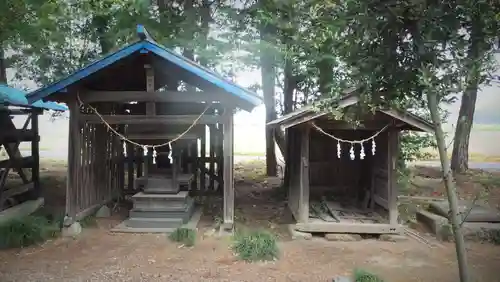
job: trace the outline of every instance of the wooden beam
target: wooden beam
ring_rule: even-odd
[[[307,222],[309,218],[309,195],[310,191],[309,168],[309,154],[310,128],[309,126],[305,126],[301,135],[300,156],[300,182],[299,207],[298,222]]]
[[[396,169],[396,165],[399,149],[399,133],[396,129],[392,128],[388,131],[388,175],[388,199],[389,219],[389,223],[394,225],[398,223],[398,207],[397,203],[398,193],[397,178]]]
[[[192,124],[198,117],[198,115],[160,115],[156,116],[140,115],[102,115],[103,119],[109,124]],[[203,115],[197,122],[197,124],[209,124],[220,123],[222,119],[221,116],[209,115]],[[94,124],[98,124],[102,123],[101,119],[95,115],[81,115],[81,121],[90,123]]]
[[[370,234],[393,234],[400,233],[401,229],[400,225],[396,225],[377,223],[342,223],[344,222],[337,223],[317,221],[316,222],[300,223],[295,223],[295,229],[302,232],[306,232],[335,233],[347,233]]]
[[[224,169],[223,175],[224,187],[223,192],[224,196],[223,219],[223,224],[222,228],[226,230],[232,230],[234,223],[234,186],[233,163],[234,165],[233,152],[234,148],[233,145],[234,131],[233,114],[233,110],[226,110],[224,114],[223,129],[223,155],[224,159],[223,163]]]
[[[154,92],[154,69],[150,66],[152,65],[146,65],[144,66],[146,73],[146,91],[147,91],[146,95],[148,95]],[[147,102],[146,105],[146,114],[149,115],[155,115],[156,113],[156,106],[155,102]]]
[[[31,180],[34,184],[33,194],[32,196],[34,200],[41,196],[42,193],[40,185],[40,171],[39,138],[33,138],[31,146],[31,155],[33,159],[33,164],[32,169]],[[39,132],[39,120],[38,113],[32,113],[31,122],[31,126],[32,132],[34,136],[38,136]]]
[[[66,224],[71,224],[74,222],[76,214],[76,205],[75,194],[78,190],[79,182],[78,171],[79,167],[80,149],[80,130],[79,120],[81,115],[77,100],[73,100],[67,103],[70,112],[69,123],[68,150],[67,175],[66,192],[66,205],[65,209],[66,215],[70,217],[70,222],[66,222]]]
[[[102,102],[163,102],[216,102],[231,100],[233,98],[226,94],[219,92],[207,92],[185,91],[156,91],[152,92],[144,91],[90,91],[81,96],[81,98],[84,103]]]

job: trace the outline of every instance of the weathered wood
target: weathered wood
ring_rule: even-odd
[[[232,230],[234,222],[234,186],[233,163],[234,162],[233,155],[234,146],[233,145],[234,131],[233,112],[229,110],[224,113],[223,131],[224,131],[224,176],[224,203],[223,214],[224,229],[230,229]]]
[[[153,92],[143,91],[88,91],[81,96],[83,103],[106,102],[120,102],[124,103],[129,102],[180,102],[178,103],[187,102],[216,102],[227,101],[229,96],[219,92],[208,92],[186,91],[157,91]]]
[[[314,233],[312,232],[329,233],[343,233],[366,234],[395,234],[400,233],[401,227],[398,225],[375,223],[349,223],[339,222],[341,223],[334,222],[314,221],[310,221],[306,223],[295,223],[295,229],[302,232],[307,232]]]
[[[134,159],[132,158],[127,158],[127,166],[128,190],[133,190],[134,188]],[[126,151],[127,157],[133,156],[131,155],[134,154],[134,146],[130,143],[127,142],[126,147]]]
[[[180,134],[160,133],[147,133],[139,134],[133,133],[135,134],[127,134],[124,136],[128,139],[133,140],[169,140],[176,139],[180,137],[182,137],[178,140],[194,140],[198,139],[198,135],[197,134],[187,133],[180,136]]]
[[[145,68],[146,76],[146,91],[147,91],[146,95],[149,95],[154,92],[154,69],[150,66],[152,65],[145,65],[144,68]],[[155,115],[156,113],[156,107],[155,102],[146,102],[146,115]]]
[[[199,172],[200,178],[200,191],[205,191],[206,189],[206,171],[207,173],[206,164],[206,127],[204,124],[202,127],[203,129],[201,137],[201,144],[200,153],[199,164],[200,174]]]
[[[397,201],[398,191],[397,182],[396,165],[399,149],[399,132],[391,128],[388,133],[388,148],[387,152],[388,156],[388,187],[389,191],[388,196],[388,200],[389,220],[390,224],[394,225],[398,224],[398,208]]]
[[[310,127],[307,126],[303,128],[303,130],[301,137],[300,156],[300,184],[299,207],[299,217],[298,222],[307,222],[309,218],[309,196],[310,192],[309,169],[309,151],[310,131]]]
[[[191,124],[199,117],[196,115],[158,115],[154,116],[142,115],[105,115],[105,114],[101,117],[109,124],[156,124],[160,125],[177,124]],[[221,122],[221,117],[212,115],[203,115],[197,122],[197,124],[212,124]],[[94,115],[82,115],[80,120],[90,123],[102,123],[102,120],[98,116]]]
[[[69,123],[68,150],[67,174],[66,193],[66,206],[65,211],[68,216],[74,220],[77,211],[76,208],[76,197],[75,193],[78,189],[79,184],[78,171],[79,167],[77,163],[80,156],[79,135],[80,135],[79,128],[79,122],[80,114],[79,107],[76,100],[74,100],[67,103],[70,112]]]
[[[209,140],[210,138],[209,144],[210,142],[209,151],[209,155],[210,159],[215,159],[216,139],[216,125],[209,125]],[[210,160],[209,165],[209,175],[215,175],[215,162]],[[209,190],[213,190],[215,186],[215,181],[214,177],[210,177],[209,186]]]

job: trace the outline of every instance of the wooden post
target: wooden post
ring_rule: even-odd
[[[69,218],[69,222],[65,222],[65,224],[71,224],[75,219],[77,211],[76,208],[76,199],[79,183],[78,171],[79,167],[80,151],[80,130],[79,121],[80,109],[76,99],[68,102],[69,111],[70,111],[69,123],[68,152],[66,194],[66,214]]]
[[[221,227],[225,230],[233,230],[234,220],[234,187],[233,164],[233,151],[234,149],[233,144],[234,132],[233,115],[233,111],[228,109],[224,113],[223,135],[224,137],[223,147],[224,163],[224,173],[223,177],[224,181],[224,193],[223,224]]]
[[[33,137],[31,147],[31,155],[33,159],[32,175],[33,189],[33,196],[36,198],[40,197],[41,193],[40,181],[39,172],[40,174],[39,141],[40,141],[39,134],[39,127],[38,118],[39,112],[33,109],[31,115],[32,115],[31,122],[31,130]]]
[[[307,124],[303,129],[303,134],[301,134],[300,159],[300,185],[299,208],[299,222],[307,222],[309,219],[309,195],[310,191],[309,170],[309,150],[310,132],[310,128]]]
[[[388,132],[388,162],[387,160],[388,166],[387,170],[388,172],[388,181],[387,185],[388,189],[388,199],[389,217],[389,221],[390,225],[398,225],[398,212],[397,199],[398,195],[397,178],[397,174],[395,173],[396,167],[396,163],[398,155],[399,137],[399,133],[395,128],[390,128]]]
[[[127,159],[126,157],[127,163],[127,173],[128,185],[127,189],[131,192],[134,188],[134,159],[136,158],[135,153],[134,147],[131,143],[127,142],[126,145],[126,151]]]
[[[206,176],[205,178],[206,172],[206,125],[202,125],[201,128],[201,141],[200,156],[199,160],[200,178],[200,191],[205,191],[206,187]]]
[[[146,91],[150,93],[154,93],[155,88],[154,85],[154,71],[151,65],[144,65],[144,66],[146,73]],[[148,148],[146,162],[144,170],[146,178],[148,176],[149,176],[150,167],[152,166],[153,162],[153,150],[152,148]],[[150,116],[155,115],[156,115],[156,106],[155,102],[146,102],[146,115]]]

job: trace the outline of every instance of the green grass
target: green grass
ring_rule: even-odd
[[[178,228],[173,232],[169,235],[169,239],[175,242],[183,244],[185,246],[190,247],[195,245],[196,239],[196,231],[192,229],[186,228],[180,227],[182,228]]]
[[[46,240],[57,236],[60,232],[59,223],[55,221],[52,221],[45,217],[34,215],[30,215],[25,217],[11,220],[0,225],[0,249],[25,247],[46,241]]]
[[[272,234],[266,231],[252,231],[248,232],[236,233],[234,237],[234,242],[232,247],[233,251],[237,254],[240,259],[251,262],[256,261],[269,261],[277,259],[279,254],[279,249],[277,243],[277,238]]]
[[[355,282],[384,282],[384,280],[377,276],[376,275],[364,270],[360,269],[355,269],[353,274]]]

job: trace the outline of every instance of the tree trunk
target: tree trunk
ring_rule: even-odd
[[[461,282],[468,282],[470,279],[467,262],[467,257],[464,238],[463,236],[461,224],[461,218],[458,207],[458,198],[452,172],[451,171],[446,147],[445,136],[442,127],[440,115],[439,115],[437,94],[433,94],[427,93],[427,101],[433,123],[435,127],[434,131],[438,149],[443,175],[443,179],[445,184],[450,211],[449,220],[451,224],[454,236],[457,256],[460,279]]]
[[[451,163],[451,168],[454,173],[463,173],[468,170],[470,133],[472,129],[475,106],[477,98],[478,88],[476,87],[469,89],[463,94],[458,118],[457,119],[457,126],[455,132],[454,140]]]
[[[260,50],[260,63],[261,71],[262,87],[266,112],[266,124],[277,118],[275,99],[275,77],[276,73],[275,68],[275,58],[273,52],[267,45],[273,41],[274,37],[273,28],[266,23],[261,23],[259,27],[261,45]],[[266,126],[266,174],[269,176],[277,176],[277,163],[275,151],[274,128]],[[265,1],[267,0],[260,0],[260,4],[264,7]]]
[[[4,50],[2,45],[0,42],[0,84],[7,84],[7,79],[6,70],[7,68]]]
[[[467,87],[463,94],[455,132],[451,163],[451,169],[456,173],[465,173],[468,169],[469,143],[471,130],[473,123],[475,108],[480,80],[481,56],[483,55],[484,49],[483,45],[489,46],[484,43],[484,34],[482,34],[481,19],[477,18],[472,18],[471,23],[471,35],[469,41],[469,48],[467,56],[467,68],[468,66]]]

